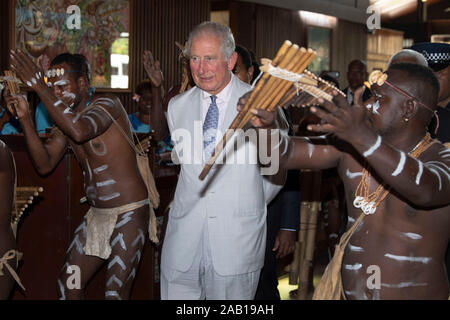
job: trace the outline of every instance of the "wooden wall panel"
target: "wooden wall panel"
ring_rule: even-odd
[[[347,81],[347,72],[348,64],[353,60],[358,59],[367,60],[367,34],[365,25],[342,20],[338,20],[336,28],[332,31],[332,40],[331,69],[340,72],[339,84],[341,89],[346,88],[348,84]]]
[[[379,29],[375,33],[368,35],[368,44],[367,48],[368,52],[367,64],[369,73],[376,68],[380,68],[384,71],[387,67],[387,64],[391,56],[403,48],[403,32],[396,31],[387,29]]]
[[[146,78],[142,63],[142,52],[147,49],[152,50],[156,58],[160,60],[165,79],[164,86],[167,90],[181,80],[181,67],[178,61],[179,50],[175,45],[175,41],[182,43],[187,39],[190,30],[198,24],[210,18],[210,0],[132,0],[131,39],[130,53],[131,69],[131,89],[134,90],[139,82]],[[9,32],[0,32],[0,66],[2,71],[8,67],[9,61]],[[3,30],[10,30],[9,15],[11,11],[10,1],[2,0],[0,4],[0,25]],[[132,92],[116,92],[129,113],[134,112],[138,107],[132,102]],[[37,101],[36,97],[31,97],[31,101]]]
[[[161,62],[161,66],[164,76],[164,86],[166,91],[181,80],[181,66],[178,60],[179,50],[175,44],[175,40],[183,44],[187,39],[190,31],[193,27],[202,22],[209,19],[210,13],[210,4],[208,0],[135,0],[133,12],[134,17],[132,25],[132,30],[133,44],[131,58],[133,62],[132,88],[136,88],[137,84],[141,81],[146,78],[145,72],[142,66],[142,53],[146,50],[151,50],[156,58]],[[131,101],[132,94],[125,93],[120,95],[126,109],[130,113],[136,111],[136,105]]]
[[[260,5],[258,5],[255,12],[256,20],[255,51],[257,57],[262,57],[273,58],[285,39],[289,40],[293,43],[297,44],[301,46],[306,46],[305,39],[304,27],[300,17],[297,11],[283,9]]]

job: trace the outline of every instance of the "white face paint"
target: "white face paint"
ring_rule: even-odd
[[[70,109],[69,107],[64,110],[64,114],[73,114],[72,109]]]
[[[61,101],[63,100],[59,100],[55,102],[54,105],[56,107],[62,104],[65,104]]]
[[[34,82],[32,83],[36,85],[37,84],[37,80],[34,78],[31,79],[32,82]]]
[[[32,85],[30,81],[26,81],[28,82],[26,84],[30,87],[32,87]]]
[[[76,95],[70,92],[64,91],[63,90],[62,94],[64,98],[68,98],[74,100],[75,100],[76,96]]]
[[[374,103],[376,104],[369,104],[365,107],[373,113],[378,115],[379,114],[378,110],[380,107],[379,101],[378,100]]]
[[[426,264],[433,259],[429,257],[418,257],[404,256],[400,256],[391,254],[387,253],[389,254],[385,254],[385,257],[398,261],[417,262],[418,262]]]
[[[57,81],[53,84],[56,86],[64,86],[70,83],[66,80],[60,80],[58,81]]]

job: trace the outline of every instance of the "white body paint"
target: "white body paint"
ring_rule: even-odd
[[[119,256],[115,256],[112,260],[108,265],[108,269],[111,269],[116,263],[119,264],[119,265],[122,269],[123,270],[125,271],[126,269],[126,267],[122,260]]]
[[[406,156],[404,152],[400,152],[400,158],[399,163],[396,169],[392,174],[392,176],[397,176],[403,171],[406,161]]]
[[[439,186],[439,191],[443,190],[442,189],[442,180],[440,175],[438,171],[437,171],[433,168],[429,168],[430,171],[438,178]]]
[[[108,180],[101,182],[97,182],[96,185],[98,187],[103,187],[112,185],[116,184],[116,181],[114,180]]]
[[[98,149],[94,147],[94,140],[90,140],[89,144],[90,144],[91,147],[93,152],[98,156],[104,156],[107,154],[108,150],[105,143],[104,142],[101,138],[99,138],[95,140],[100,143],[102,147],[101,149]]]
[[[365,152],[364,151],[363,156],[367,158],[368,157],[372,155],[381,145],[382,139],[379,135],[374,145]]]
[[[94,129],[94,134],[96,134],[98,129],[97,123],[96,123],[94,119],[93,119],[88,115],[84,115],[83,118],[87,119],[92,125]]]
[[[440,152],[439,153],[440,156],[441,154],[442,158],[449,158],[450,156],[450,149],[445,149],[447,150],[444,150]]]
[[[423,163],[420,161],[418,161],[418,167],[419,165],[418,173],[416,177],[416,182],[415,180],[416,185],[419,185],[420,184],[420,180],[423,173]]]
[[[313,144],[309,143],[308,146],[308,150],[309,158],[312,158],[313,153],[315,149],[315,146]]]
[[[363,175],[362,172],[356,172],[354,173],[352,172],[348,169],[347,168],[346,175],[347,177],[351,179],[354,179]]]
[[[421,235],[414,233],[402,233],[403,236],[409,239],[416,240],[421,240],[423,237]]]
[[[400,288],[413,287],[422,286],[426,286],[429,284],[425,283],[421,283],[407,282],[402,282],[398,284],[386,284],[382,283],[381,286],[389,288]]]
[[[444,173],[444,174],[450,182],[450,169],[445,163],[437,161],[431,161],[426,163],[426,165],[429,167],[433,167],[440,171]]]
[[[362,268],[362,264],[356,263],[358,264],[350,265],[344,265],[344,267],[346,270],[355,271],[356,271]]]
[[[364,249],[362,247],[354,246],[349,243],[348,245],[350,250],[356,252],[364,252]]]
[[[387,253],[389,254],[385,254],[385,257],[398,261],[399,261],[418,262],[426,264],[433,259],[429,257],[418,257],[400,256],[391,254]]]
[[[108,170],[108,165],[104,165],[102,166],[97,168],[93,170],[94,174],[98,175],[101,172],[106,170],[107,168]]]
[[[115,229],[117,229],[126,224],[131,220],[131,217],[134,213],[134,211],[131,211],[122,215],[122,218],[120,222],[116,224]]]
[[[99,200],[104,201],[109,201],[116,198],[120,197],[120,193],[113,193],[113,194],[106,196],[102,196],[98,198]]]

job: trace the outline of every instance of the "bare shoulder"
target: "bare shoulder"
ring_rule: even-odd
[[[104,93],[106,94],[96,94],[94,95],[91,103],[94,105],[100,105],[104,107],[110,107],[108,108],[118,107],[123,108],[123,106],[120,100],[116,95],[108,93]]]
[[[91,102],[92,106],[90,112],[94,112],[97,110],[105,110],[111,114],[116,119],[125,113],[126,115],[126,112],[121,101],[116,95],[112,94],[104,93],[106,94],[95,94]]]

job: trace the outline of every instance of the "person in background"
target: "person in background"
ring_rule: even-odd
[[[393,55],[390,59],[388,63],[387,68],[389,68],[392,64],[399,63],[410,63],[417,64],[421,65],[425,67],[428,67],[428,63],[424,56],[420,53],[416,51],[409,49],[402,49]]]
[[[235,51],[238,55],[237,61],[232,71],[234,75],[238,77],[242,81],[246,83],[250,84],[253,77],[254,68],[252,64],[251,56],[249,52],[244,46],[236,45]]]
[[[350,62],[348,66],[347,77],[348,82],[349,86],[342,91],[347,95],[347,100],[350,105],[353,105],[355,101],[354,96],[357,89],[363,87],[364,83],[368,76],[366,63],[361,60],[357,59]],[[367,100],[370,96],[370,91],[365,89],[364,88],[362,99],[363,97],[363,101]]]

